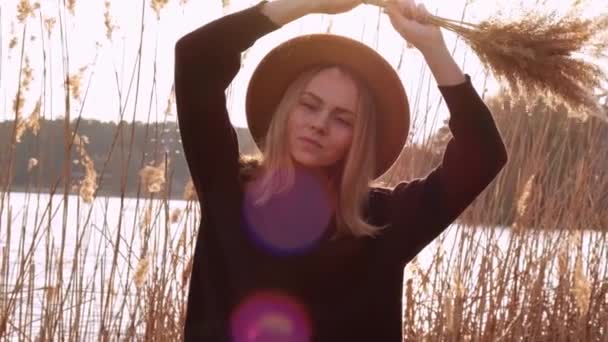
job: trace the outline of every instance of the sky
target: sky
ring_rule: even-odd
[[[115,29],[111,40],[107,39],[104,23],[104,0],[76,0],[74,14],[67,12],[62,14],[67,45],[63,48],[59,20],[58,1],[40,0],[42,18],[54,17],[57,21],[49,39],[45,34],[42,40],[39,12],[23,24],[16,20],[17,0],[2,0],[0,10],[0,120],[14,119],[12,107],[17,88],[21,53],[21,39],[25,24],[26,35],[24,50],[30,61],[34,78],[27,93],[23,114],[27,117],[38,99],[42,97],[43,116],[50,119],[66,115],[62,77],[67,63],[71,75],[86,66],[81,83],[82,93],[90,85],[86,99],[73,102],[70,117],[75,117],[81,113],[83,117],[105,121],[118,121],[124,112],[123,119],[145,121],[164,120],[173,79],[174,44],[183,35],[212,20],[255,4],[256,0],[232,0],[227,7],[222,7],[222,0],[169,0],[158,16],[150,7],[150,0],[139,1],[110,0],[110,15]],[[385,14],[379,14],[377,6],[362,5],[349,12],[337,15],[307,15],[258,40],[244,57],[241,70],[233,82],[228,106],[232,123],[236,126],[245,127],[244,103],[246,86],[255,67],[262,57],[275,46],[288,39],[306,33],[325,32],[331,25],[331,32],[361,40],[378,51],[396,68],[404,41],[394,30]],[[405,49],[403,66],[399,71],[413,112],[431,112],[432,118],[416,114],[412,129],[426,130],[436,128],[448,115],[445,105],[441,103],[434,81],[425,70],[421,54],[416,49]],[[547,1],[541,5],[537,1],[523,0],[518,4],[504,0],[469,0],[464,19],[469,22],[478,22],[494,14],[506,18],[521,12],[518,8],[552,8],[563,11],[571,3],[563,0]],[[443,30],[449,48],[456,46],[454,57],[465,72],[471,75],[476,89],[489,95],[499,89],[495,81],[484,82],[485,73],[470,50],[450,32]],[[435,15],[460,20],[466,0],[443,1],[439,0],[426,0],[424,5]],[[590,0],[584,3],[585,14],[608,13],[608,6],[601,1]],[[143,8],[144,29],[139,83],[135,78],[129,91],[130,78],[138,71],[137,60]],[[18,46],[9,50],[9,43],[16,36],[19,42]],[[171,106],[169,120],[176,120],[175,107]],[[47,75],[46,86],[42,86],[43,72],[46,65]],[[43,63],[43,51],[47,53]]]

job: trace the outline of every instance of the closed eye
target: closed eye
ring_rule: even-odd
[[[341,118],[337,118],[337,119],[340,123],[345,125],[352,126],[352,123],[349,121],[345,119]]]
[[[300,104],[309,109],[311,109],[311,110],[316,108],[316,106],[312,104],[308,103],[304,101],[301,101]]]

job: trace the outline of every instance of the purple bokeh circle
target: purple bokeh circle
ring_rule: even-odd
[[[332,214],[332,203],[327,191],[318,179],[310,173],[302,170],[296,171],[294,184],[290,189],[283,193],[275,195],[261,205],[254,203],[259,190],[259,183],[254,183],[245,192],[243,210],[244,224],[247,231],[254,241],[268,250],[276,254],[289,254],[300,253],[309,249],[317,243],[329,227]]]
[[[266,291],[262,291],[248,298],[236,308],[231,317],[231,330],[233,341],[238,342],[305,342],[310,341],[311,331],[311,327],[310,320],[304,307],[293,298],[280,292]]]

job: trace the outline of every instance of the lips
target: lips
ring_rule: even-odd
[[[303,137],[301,137],[300,140],[301,140],[308,143],[313,145],[317,147],[318,148],[322,148],[322,145],[316,141],[315,140]]]

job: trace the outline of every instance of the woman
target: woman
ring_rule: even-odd
[[[239,154],[237,138],[226,111],[225,90],[240,68],[240,55],[260,37],[308,13],[342,13],[360,4],[362,0],[274,0],[222,17],[182,37],[176,45],[175,82],[179,123],[185,154],[204,215],[197,238],[188,299],[185,340],[224,341],[401,341],[401,297],[404,265],[439,234],[480,194],[507,162],[506,149],[490,113],[471,84],[469,76],[462,73],[448,51],[439,28],[416,21],[429,12],[409,0],[389,4],[387,12],[395,29],[424,55],[450,111],[449,126],[453,134],[440,165],[424,178],[399,183],[393,190],[371,185],[398,157],[410,129],[407,97],[396,73],[384,59],[362,43],[334,35],[311,35],[295,38],[273,49],[259,64],[248,86],[246,105],[249,128],[263,155],[258,163],[245,163]]]

